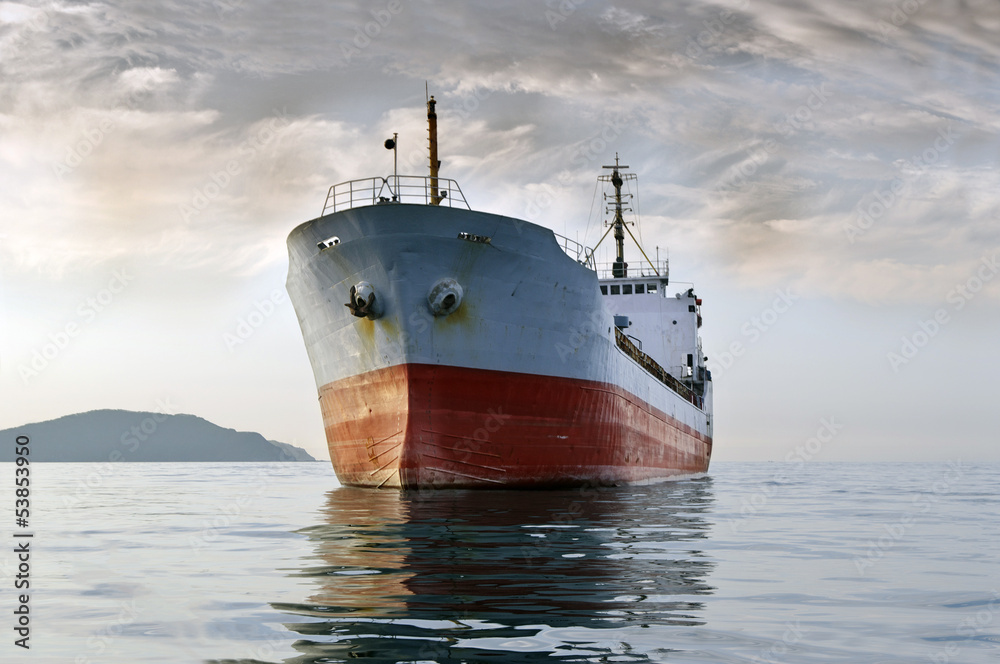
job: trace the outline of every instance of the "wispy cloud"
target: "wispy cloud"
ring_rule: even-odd
[[[429,78],[441,103],[445,171],[505,213],[523,216],[532,192],[545,183],[571,197],[570,183],[585,183],[616,150],[637,166],[647,188],[642,207],[663,217],[651,226],[699,220],[725,270],[768,282],[800,278],[805,289],[847,297],[865,282],[882,298],[908,298],[998,242],[1000,93],[994,80],[1000,48],[990,36],[1000,20],[994,3],[970,3],[962,10],[929,2],[908,13],[899,3],[750,2],[605,5],[581,2],[555,22],[545,14],[559,3],[480,3],[451,6],[404,0],[392,7],[303,2],[286,8],[252,1],[124,6],[52,2],[38,7],[2,4],[0,103],[4,263],[8,268],[67,274],[77,267],[137,254],[178,267],[213,264],[221,270],[243,271],[281,259],[280,237],[313,208],[329,182],[389,170],[379,146],[384,133],[400,131],[403,146],[422,146],[422,81]],[[905,186],[876,223],[851,243],[842,229],[898,178]],[[552,228],[586,229],[587,186],[573,199],[547,209]],[[596,162],[573,160],[613,117],[623,126]],[[234,161],[239,166],[205,208],[186,215],[180,211]],[[953,132],[954,142],[921,170],[911,167],[942,131]],[[249,157],[246,142],[277,116],[281,129]]]

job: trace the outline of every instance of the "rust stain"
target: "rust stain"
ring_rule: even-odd
[[[399,337],[399,325],[394,317],[384,317],[377,319],[377,323],[385,335],[390,338]]]
[[[356,330],[366,350],[370,351],[374,350],[375,343],[374,336],[374,321],[366,318],[359,318],[356,323]]]
[[[470,293],[470,289],[466,284],[462,283],[464,293],[461,305],[452,313],[446,316],[435,317],[435,322],[444,325],[466,325],[477,320],[475,313],[476,308],[471,300]]]

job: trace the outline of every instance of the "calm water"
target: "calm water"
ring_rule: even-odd
[[[7,662],[397,662],[1000,662],[1000,498],[1000,464],[849,464],[717,463],[708,477],[641,487],[543,492],[379,492],[337,488],[328,464],[43,464],[33,465],[31,651],[13,647],[11,528],[4,526],[0,661]],[[0,503],[3,522],[13,524],[13,491],[5,488]],[[12,487],[13,466],[0,467],[1,486]]]

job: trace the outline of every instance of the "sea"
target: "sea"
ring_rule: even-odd
[[[953,663],[1000,662],[1000,464],[954,461],[937,463],[715,463],[705,475],[648,485],[541,491],[383,491],[339,487],[329,463],[202,463],[32,464],[28,525],[15,526],[14,464],[0,466],[0,514],[3,526],[0,661],[34,663],[183,662],[240,663],[421,662],[582,662]],[[14,549],[29,539],[28,589],[14,589],[22,563]],[[27,595],[27,650],[17,644],[21,595]]]

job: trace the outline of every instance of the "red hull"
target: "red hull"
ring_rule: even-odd
[[[579,485],[589,482],[625,483],[707,471],[711,453],[712,440],[615,386],[591,381],[433,365],[409,364],[377,370],[324,385],[319,392],[332,463],[343,485],[410,488],[495,487],[545,487]]]

